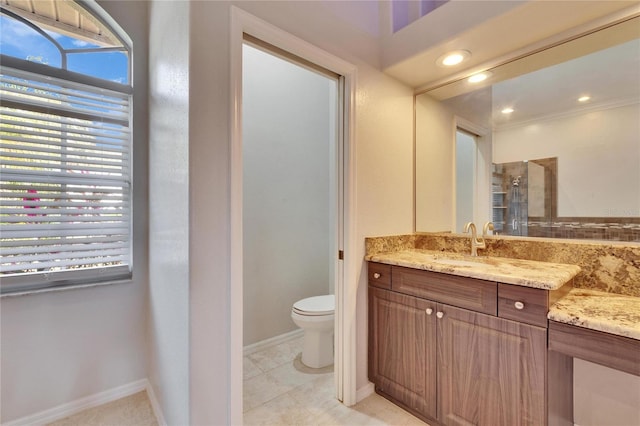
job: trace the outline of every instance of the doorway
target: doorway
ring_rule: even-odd
[[[335,294],[336,288],[341,287],[342,269],[338,253],[343,248],[342,173],[341,79],[339,75],[317,66],[252,37],[246,35],[242,50],[242,170],[242,254],[244,378],[244,412],[255,411],[263,404],[281,396],[310,381],[317,383],[318,373],[328,380],[321,381],[333,395],[338,387],[332,373],[334,367],[314,371],[301,364],[302,332],[291,320],[291,308],[297,301],[314,296]],[[278,382],[279,386],[264,386],[270,381]]]
[[[343,146],[337,154],[342,157],[340,162],[345,168],[336,171],[340,176],[339,188],[343,191],[342,205],[338,207],[344,225],[338,241],[343,245],[337,248],[344,253],[344,260],[338,263],[335,293],[335,396],[347,406],[355,404],[357,399],[356,384],[356,287],[361,261],[350,254],[354,253],[357,243],[355,228],[356,173],[355,168],[355,112],[357,67],[250,14],[232,5],[230,46],[231,52],[231,177],[230,196],[231,200],[230,259],[230,307],[231,323],[229,336],[231,348],[230,353],[231,424],[242,424],[243,370],[243,282],[242,177],[242,56],[243,44],[246,35],[250,35],[306,60],[312,65],[317,64],[340,75],[339,100],[338,104],[340,122],[337,128]]]
[[[456,165],[455,169],[456,177],[455,182],[456,188],[455,192],[456,196],[455,208],[456,214],[456,219],[455,232],[462,233],[465,225],[468,222],[474,221],[477,165],[476,152],[477,152],[476,135],[457,127],[455,150]]]

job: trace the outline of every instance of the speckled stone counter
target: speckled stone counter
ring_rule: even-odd
[[[551,306],[548,316],[550,320],[608,333],[640,340],[640,297],[618,295],[606,292],[583,289],[573,289],[564,297]]]
[[[580,267],[581,271],[573,280],[573,287],[602,291],[631,296],[640,297],[640,243],[630,243],[599,241],[571,240],[501,236],[486,237],[487,248],[479,251],[480,256],[520,259],[575,265]],[[421,249],[451,253],[468,254],[470,249],[470,238],[468,234],[437,233],[418,233],[410,234],[365,238],[366,255],[412,249]]]
[[[455,275],[548,290],[556,290],[569,281],[580,272],[580,268],[576,266],[556,263],[483,256],[474,257],[453,253],[414,249],[396,251],[366,255],[365,260],[370,261]]]

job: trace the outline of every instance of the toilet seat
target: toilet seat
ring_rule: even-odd
[[[335,299],[334,295],[325,295],[321,296],[316,296],[303,299],[294,304],[292,311],[300,315],[307,316],[320,316],[333,315],[335,310]]]

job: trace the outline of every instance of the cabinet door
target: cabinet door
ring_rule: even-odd
[[[435,418],[436,412],[436,344],[435,303],[410,296],[395,293],[377,288],[369,287],[369,377],[379,391],[420,414]],[[426,313],[431,309],[431,314]]]
[[[439,304],[437,325],[439,344],[438,354],[439,376],[439,420],[445,425],[513,426],[520,425],[545,425],[546,332],[544,328],[529,325]]]

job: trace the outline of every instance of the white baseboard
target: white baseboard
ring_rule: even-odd
[[[297,338],[302,336],[304,332],[303,329],[297,329],[290,332],[286,333],[267,339],[245,346],[243,350],[243,355],[246,356],[251,354],[268,348]]]
[[[359,402],[369,396],[375,392],[375,386],[372,382],[368,382],[367,384],[356,390],[356,402]]]
[[[167,423],[165,419],[162,411],[161,406],[153,389],[150,382],[147,381],[147,386],[146,388],[147,392],[153,412],[155,416],[159,426],[167,426]]]
[[[84,410],[108,403],[116,400],[145,390],[149,388],[147,379],[143,379],[137,381],[101,392],[82,398],[30,415],[3,424],[3,426],[30,426],[46,424],[78,413]]]

